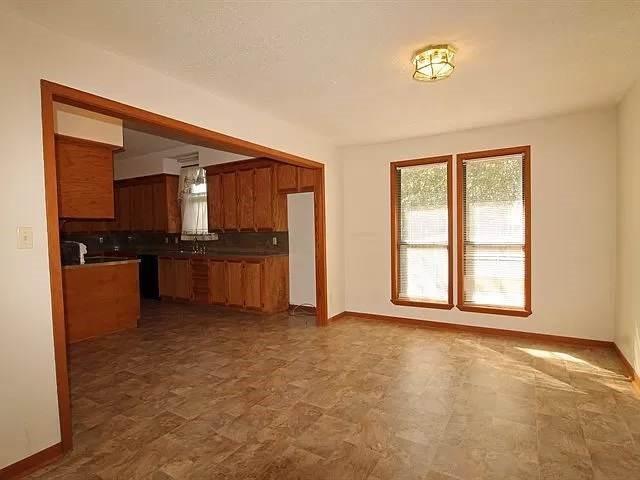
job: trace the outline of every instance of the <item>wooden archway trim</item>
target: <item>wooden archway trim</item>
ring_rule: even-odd
[[[72,428],[63,297],[58,218],[57,179],[55,152],[54,111],[53,101],[59,102],[121,119],[141,130],[162,135],[187,143],[254,157],[264,157],[298,166],[316,169],[316,184],[314,190],[314,205],[317,324],[323,326],[328,324],[325,201],[325,178],[324,164],[311,160],[190,124],[99,96],[45,80],[41,80],[41,99],[46,213],[53,329],[54,350],[62,449],[66,452],[72,448]]]

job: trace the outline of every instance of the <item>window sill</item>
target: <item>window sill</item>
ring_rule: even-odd
[[[505,308],[488,306],[456,305],[459,310],[467,312],[494,314],[511,316],[526,317],[530,316],[533,312],[530,310]]]
[[[401,299],[391,299],[391,302],[396,305],[405,306],[409,306],[425,308],[430,308],[443,309],[450,310],[455,306],[453,304],[421,301],[420,300],[404,299],[406,298]]]

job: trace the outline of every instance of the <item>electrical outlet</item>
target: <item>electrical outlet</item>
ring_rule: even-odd
[[[272,237],[272,242],[273,246],[277,246],[278,245],[278,241],[277,237],[273,236],[275,237]]]
[[[33,249],[33,232],[31,227],[22,226],[17,228],[17,249]]]

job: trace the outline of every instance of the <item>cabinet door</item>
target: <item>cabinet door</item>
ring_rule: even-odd
[[[190,263],[189,259],[173,259],[175,275],[175,298],[185,300],[192,300],[192,283]]]
[[[139,184],[130,186],[131,203],[130,226],[131,231],[142,231],[144,222],[144,192],[143,185]]]
[[[298,181],[299,191],[308,192],[314,190],[315,184],[316,174],[316,170],[310,168],[298,167]]]
[[[160,181],[152,184],[152,217],[153,223],[152,230],[160,232],[167,232],[168,228],[167,194],[164,178]]]
[[[298,190],[297,175],[297,166],[281,163],[276,166],[277,178],[277,186],[278,192],[295,192]]]
[[[223,229],[224,225],[223,210],[223,201],[222,178],[221,174],[213,174],[211,175],[207,175],[207,191],[208,213],[208,227],[209,231],[214,231]]]
[[[223,203],[224,217],[224,224],[223,226],[225,230],[234,230],[238,229],[237,202],[237,194],[236,175],[234,171],[229,173],[223,173],[222,176]]]
[[[167,233],[181,233],[181,212],[178,197],[178,191],[179,177],[176,175],[167,175],[164,180],[164,184],[166,191],[167,226]]]
[[[192,258],[190,261],[193,296],[192,294],[193,302],[207,304],[209,301],[208,261],[203,258]]]
[[[55,146],[57,170],[59,217],[63,218],[96,219],[114,219],[113,182],[113,156],[111,147],[97,144],[84,140],[57,136]]]
[[[208,276],[209,288],[209,303],[223,305],[227,303],[227,290],[226,267],[224,261],[212,261],[209,262],[209,272]]]
[[[228,261],[226,265],[227,269],[227,304],[230,306],[244,307],[244,303],[243,299],[244,295],[242,281],[242,262],[238,261]]]
[[[238,220],[240,230],[254,230],[254,172],[252,168],[251,170],[241,170],[237,171],[238,201]]]
[[[245,262],[243,265],[243,295],[245,308],[258,309],[262,309],[262,280],[262,264],[257,262]]]
[[[174,270],[173,259],[169,258],[164,258],[160,257],[158,261],[158,272],[159,294],[162,297],[166,297],[171,298],[175,296],[175,274]]]
[[[118,199],[117,226],[118,231],[132,231],[131,224],[131,186],[119,185],[117,188]]]
[[[254,210],[255,228],[258,230],[274,230],[273,206],[274,198],[273,192],[272,171],[271,167],[255,168],[254,181]]]
[[[152,231],[154,228],[154,212],[153,189],[153,184],[149,183],[145,183],[140,186],[142,191],[141,195],[142,203],[142,231]]]

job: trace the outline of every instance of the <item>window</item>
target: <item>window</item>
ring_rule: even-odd
[[[181,167],[180,180],[180,193],[182,220],[182,233],[183,238],[188,239],[208,234],[207,195],[206,171],[198,166]]]
[[[465,311],[527,316],[531,313],[530,194],[530,146],[461,154],[457,158],[458,248],[458,308]]]
[[[392,300],[393,304],[451,309],[453,305],[452,275],[453,271],[452,242],[452,200],[451,185],[452,155],[432,158],[391,163],[391,214],[392,248]]]

